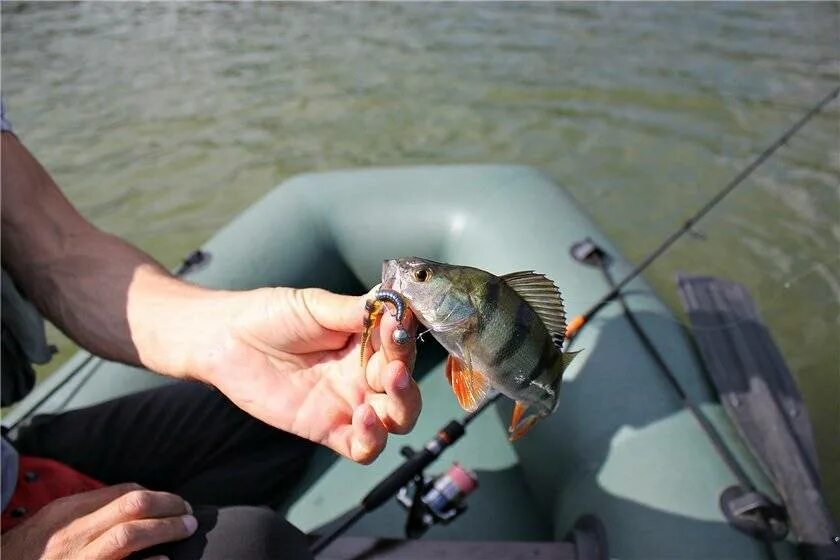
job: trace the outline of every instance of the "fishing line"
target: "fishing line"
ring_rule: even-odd
[[[822,110],[827,104],[840,95],[840,87],[836,87],[816,104],[803,116],[791,126],[728,183],[724,187],[693,215],[686,220],[679,228],[670,235],[639,264],[595,304],[584,313],[574,318],[568,325],[566,336],[567,340],[571,343],[581,328],[606,305],[618,296],[619,292],[629,283],[661,256],[671,245],[692,229],[695,224],[736,188],[779,149],[783,146],[806,124]]]
[[[740,172],[720,191],[652,252],[634,269],[618,283],[611,282],[613,288],[582,315],[576,317],[568,324],[566,332],[566,348],[568,349],[581,328],[608,303],[620,295],[622,289],[649,266],[675,242],[692,229],[695,224],[757,169],[763,163],[785,144],[826,105],[840,94],[839,86],[822,99]],[[366,514],[379,506],[413,478],[407,474],[411,468],[412,459],[408,459],[374,488],[362,502],[345,514],[343,522],[335,529],[317,539],[310,549],[313,554],[319,553]],[[754,488],[744,471],[731,454],[712,425],[693,404],[643,331],[641,335],[655,360],[666,373],[669,382],[708,435],[712,444],[734,475],[745,488]],[[484,400],[477,410],[463,418],[461,429],[498,399],[500,393]],[[415,472],[420,472],[437,458],[439,452],[433,456],[426,456],[424,465]],[[771,545],[765,540],[766,555],[772,559],[776,558]],[[372,494],[378,498],[374,506],[368,508],[365,503]],[[446,446],[454,444],[453,440],[447,442]],[[448,426],[459,423],[454,420]],[[638,324],[631,318],[631,324]],[[402,480],[398,486],[396,480]]]
[[[427,329],[421,332],[416,336],[416,340],[422,342],[424,342],[423,336],[428,333],[431,332],[431,329]]]

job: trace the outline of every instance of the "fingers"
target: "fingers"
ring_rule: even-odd
[[[61,518],[58,542],[75,557],[112,559],[123,558],[134,552],[160,543],[183,539],[194,533],[198,525],[189,505],[180,497],[172,494],[147,490],[136,484],[121,484],[63,498],[44,508],[51,515]]]
[[[368,397],[368,401],[387,430],[393,433],[404,434],[411,430],[416,422],[421,406],[420,390],[411,376],[416,356],[416,345],[414,341],[414,333],[416,329],[416,323],[412,314],[408,310],[402,324],[410,334],[410,342],[401,346],[393,341],[392,334],[399,326],[395,318],[388,314],[383,317],[380,328],[373,336],[373,346],[379,348],[369,360],[365,372],[366,380],[371,389],[377,393]]]
[[[79,517],[84,516],[93,512],[112,502],[121,496],[130,492],[135,491],[144,490],[140,485],[133,483],[126,483],[105,487],[77,494],[56,500],[49,505],[45,510],[59,510],[70,509],[75,517]]]
[[[354,333],[361,332],[365,313],[364,303],[369,296],[350,296],[337,294],[326,290],[315,288],[310,288],[297,291],[296,295],[301,298],[302,303],[316,322],[326,329],[343,332]]]
[[[88,545],[84,550],[86,557],[97,558],[107,560],[124,558],[133,552],[145,549],[163,543],[185,539],[193,534],[197,528],[197,519],[191,515],[156,519],[144,519],[125,522],[112,527]]]
[[[409,341],[404,344],[397,344],[393,339],[393,334],[396,329],[400,327],[396,320],[390,313],[386,312],[380,324],[378,346],[383,351],[388,362],[395,361],[400,361],[408,365],[413,371],[416,355],[416,321],[410,309],[406,308],[405,315],[402,322],[402,327],[408,331],[409,335]],[[377,345],[376,339],[373,345]]]
[[[321,327],[335,331],[350,333],[362,332],[365,315],[365,302],[372,297],[376,288],[367,294],[360,296],[349,296],[337,294],[323,289],[311,288],[293,291],[294,296],[304,308]],[[399,326],[390,312],[386,312],[380,324],[379,332],[374,334],[374,349],[383,349],[388,361],[399,360],[413,367],[416,351],[416,345],[414,341],[416,329],[416,320],[408,307],[402,322],[402,327],[406,329],[410,335],[409,342],[405,344],[398,344],[393,341],[393,333]]]
[[[407,433],[415,424],[421,408],[421,398],[419,389],[411,378],[405,365],[399,362],[392,362],[381,377],[384,383],[385,394],[375,394],[370,397],[370,402],[359,405],[354,411],[349,429],[343,436],[345,440],[337,447],[333,445],[334,449],[346,449],[345,453],[353,460],[362,464],[368,464],[378,457],[384,448],[387,440],[388,432],[399,433]]]
[[[362,404],[356,408],[353,415],[349,445],[350,458],[362,464],[369,464],[381,453],[385,446],[387,438],[387,430],[374,410],[369,404]]]
[[[369,397],[369,402],[387,430],[392,433],[403,434],[408,433],[414,426],[419,415],[422,403],[421,395],[418,386],[411,377],[407,368],[402,362],[394,361],[383,368],[381,375],[377,376],[381,381],[385,394],[376,394]]]
[[[395,318],[386,313],[381,322],[379,329],[373,333],[370,346],[374,353],[367,358],[366,378],[371,388],[378,392],[384,392],[384,385],[380,377],[381,373],[388,364],[396,361],[407,365],[410,373],[413,369],[416,359],[416,345],[415,341],[416,323],[412,314],[407,310],[402,326],[409,332],[410,338],[408,343],[400,345],[393,341],[392,334],[399,326]]]
[[[86,529],[92,532],[101,533],[119,523],[143,519],[166,518],[180,516],[192,513],[191,506],[180,497],[166,492],[156,492],[143,489],[129,491],[87,516],[85,520]]]

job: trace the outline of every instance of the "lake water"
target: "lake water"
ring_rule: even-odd
[[[638,260],[840,80],[839,3],[607,4],[203,4],[2,3],[2,87],[9,115],[22,139],[46,166],[81,212],[105,230],[122,235],[171,266],[274,185],[295,173],[348,167],[472,162],[509,162],[538,166],[573,193],[631,259]],[[711,273],[748,285],[799,383],[810,412],[820,450],[823,477],[835,512],[840,513],[840,111],[836,101],[696,228],[706,237],[684,239],[646,274],[669,304],[678,309],[673,280],[676,270]],[[69,341],[51,332],[63,351],[43,375],[73,351]]]

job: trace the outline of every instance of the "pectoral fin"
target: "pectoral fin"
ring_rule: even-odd
[[[532,414],[524,418],[522,418],[529,405],[520,401],[516,401],[513,412],[509,429],[509,441],[513,442],[524,435],[533,428],[537,421],[541,419],[542,415],[536,414]]]
[[[463,409],[469,412],[475,410],[478,406],[487,396],[491,388],[486,376],[479,372],[474,371],[458,359],[450,355],[447,360],[445,372],[448,380],[459,403]]]

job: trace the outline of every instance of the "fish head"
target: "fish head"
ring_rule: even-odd
[[[469,297],[458,287],[457,276],[459,267],[416,257],[384,260],[382,278],[382,288],[394,290],[401,294],[421,322],[434,331],[446,330],[461,323],[474,312],[469,303]]]

